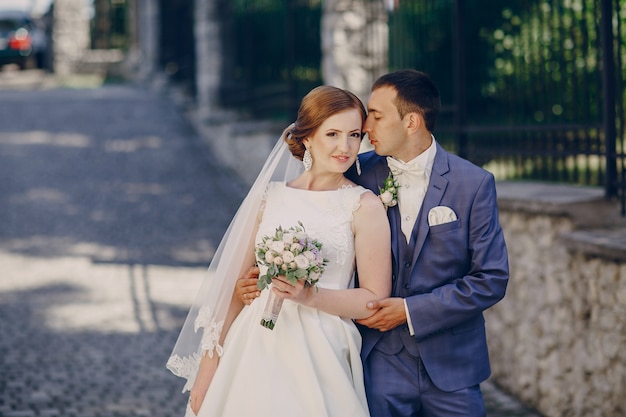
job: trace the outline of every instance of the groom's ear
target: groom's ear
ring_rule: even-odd
[[[409,134],[415,133],[424,125],[424,121],[422,117],[419,113],[415,112],[405,114],[405,127],[409,130]]]

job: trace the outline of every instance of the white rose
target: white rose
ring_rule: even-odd
[[[293,242],[294,238],[294,234],[290,232],[289,233],[285,233],[284,232],[282,241],[286,243],[290,244]]]
[[[302,241],[306,240],[307,236],[305,232],[301,231],[300,231],[296,233],[295,236],[298,241]]]
[[[273,261],[275,265],[281,265],[283,264],[283,260],[280,256],[276,256]]]
[[[285,263],[289,263],[293,261],[294,261],[294,255],[292,252],[288,251],[284,251],[283,253],[282,251],[282,257]]]
[[[310,265],[310,263],[308,259],[303,255],[299,255],[295,257],[294,262],[296,263],[297,267],[301,269],[305,269],[309,267]]]
[[[272,241],[269,246],[271,250],[276,251],[274,252],[280,253],[284,250],[285,246],[284,242],[280,241]]]
[[[391,203],[395,200],[393,199],[393,195],[390,191],[386,191],[380,195],[380,198],[383,203],[383,204],[391,206]]]
[[[293,243],[290,248],[291,252],[299,252],[303,250],[303,246],[299,243]]]
[[[316,257],[315,254],[311,251],[306,251],[301,255],[304,255],[309,261],[313,261]]]
[[[265,261],[269,263],[273,263],[275,257],[273,252],[269,251],[265,253]]]

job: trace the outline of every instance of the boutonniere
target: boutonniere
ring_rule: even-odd
[[[398,199],[398,185],[396,180],[391,171],[388,176],[383,183],[383,187],[379,187],[379,196],[385,208],[392,207],[397,205]]]

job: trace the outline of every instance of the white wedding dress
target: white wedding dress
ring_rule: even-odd
[[[224,351],[217,370],[198,415],[200,417],[236,417],[249,416],[272,417],[354,417],[369,416],[364,389],[360,356],[361,340],[360,334],[352,321],[286,300],[273,330],[261,326],[260,321],[270,290],[264,290],[261,296],[243,309],[232,325],[224,343]],[[329,261],[317,286],[325,288],[343,289],[352,287],[355,267],[354,237],[352,230],[352,214],[358,209],[361,194],[369,191],[359,186],[330,191],[310,191],[291,188],[282,183],[273,182],[269,184],[265,208],[256,241],[267,235],[273,235],[277,227],[289,228],[302,222],[309,237],[321,241],[323,254]],[[195,416],[188,405],[186,417]]]

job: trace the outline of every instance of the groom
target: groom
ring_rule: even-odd
[[[439,91],[426,74],[413,70],[402,70],[383,75],[374,83],[368,105],[368,116],[363,128],[375,150],[359,155],[362,174],[346,173],[352,180],[378,193],[390,171],[398,185],[397,205],[388,208],[393,252],[393,284],[391,298],[369,303],[374,315],[358,322],[363,337],[362,356],[369,407],[372,417],[440,416],[484,417],[486,413],[479,384],[490,375],[490,371],[483,312],[504,297],[509,275],[507,250],[499,222],[494,178],[492,174],[444,150],[432,136],[440,107]],[[246,280],[241,280],[237,293],[243,294]],[[244,297],[255,297],[251,292]]]

